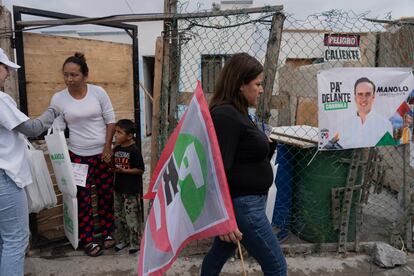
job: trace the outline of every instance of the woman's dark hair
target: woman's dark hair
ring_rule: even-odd
[[[135,127],[134,122],[128,119],[120,119],[115,125],[122,129],[126,134],[132,134],[134,137],[135,131]]]
[[[240,92],[240,87],[244,84],[248,84],[263,72],[263,67],[259,61],[255,58],[246,53],[237,53],[227,60],[220,74],[215,86],[215,92],[210,102],[210,110],[217,106],[225,104],[232,104],[240,113],[247,115],[248,111],[248,103],[244,96]]]
[[[77,52],[72,56],[68,57],[63,64],[62,69],[63,71],[64,66],[68,63],[73,63],[79,65],[81,71],[84,76],[88,76],[89,70],[88,66],[86,62],[86,59],[83,53]]]

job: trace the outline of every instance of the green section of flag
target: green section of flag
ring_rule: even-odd
[[[203,186],[197,187],[191,173],[186,175],[184,179],[179,179],[178,184],[180,187],[180,196],[184,207],[193,224],[200,215],[204,207],[206,195],[207,173],[207,163],[205,149],[199,140],[194,136],[187,134],[179,134],[177,138],[173,154],[179,169],[182,166],[189,168],[193,167],[185,154],[189,147],[194,147],[197,155],[194,162],[199,162],[199,167],[201,171]]]
[[[178,182],[181,189],[180,196],[181,194],[181,199],[186,210],[193,224],[195,222],[201,213],[201,212],[204,207],[206,191],[206,184],[199,188],[197,188],[191,175],[189,175],[183,180]]]
[[[347,109],[348,107],[348,103],[346,102],[332,102],[328,103],[325,103],[324,106],[324,110],[327,111],[334,110]]]
[[[375,145],[378,146],[394,145],[398,145],[400,143],[394,139],[392,135],[388,132],[378,141],[379,142]]]

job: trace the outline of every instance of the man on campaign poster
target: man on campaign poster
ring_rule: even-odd
[[[412,123],[413,107],[410,103],[411,94],[413,94],[414,82],[410,68],[336,68],[322,71],[318,75],[319,127],[320,131],[319,144],[319,149],[342,149],[368,147],[408,143],[412,134]]]

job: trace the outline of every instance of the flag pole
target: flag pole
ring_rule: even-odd
[[[239,254],[241,261],[243,271],[244,275],[244,276],[248,276],[247,275],[245,268],[243,257],[243,252],[242,254],[241,246],[239,241],[237,241],[238,248]]]

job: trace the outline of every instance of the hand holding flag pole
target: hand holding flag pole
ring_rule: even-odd
[[[237,230],[219,236],[220,240],[228,243],[233,242],[235,244],[237,244],[242,238],[242,233],[238,230],[240,229],[235,229]]]
[[[232,242],[238,246],[239,256],[240,256],[242,268],[245,276],[247,275],[245,268],[242,250],[241,249],[240,241],[242,238],[242,233],[238,230],[240,229],[236,229],[235,231],[222,235],[219,236],[220,240],[227,242]]]

